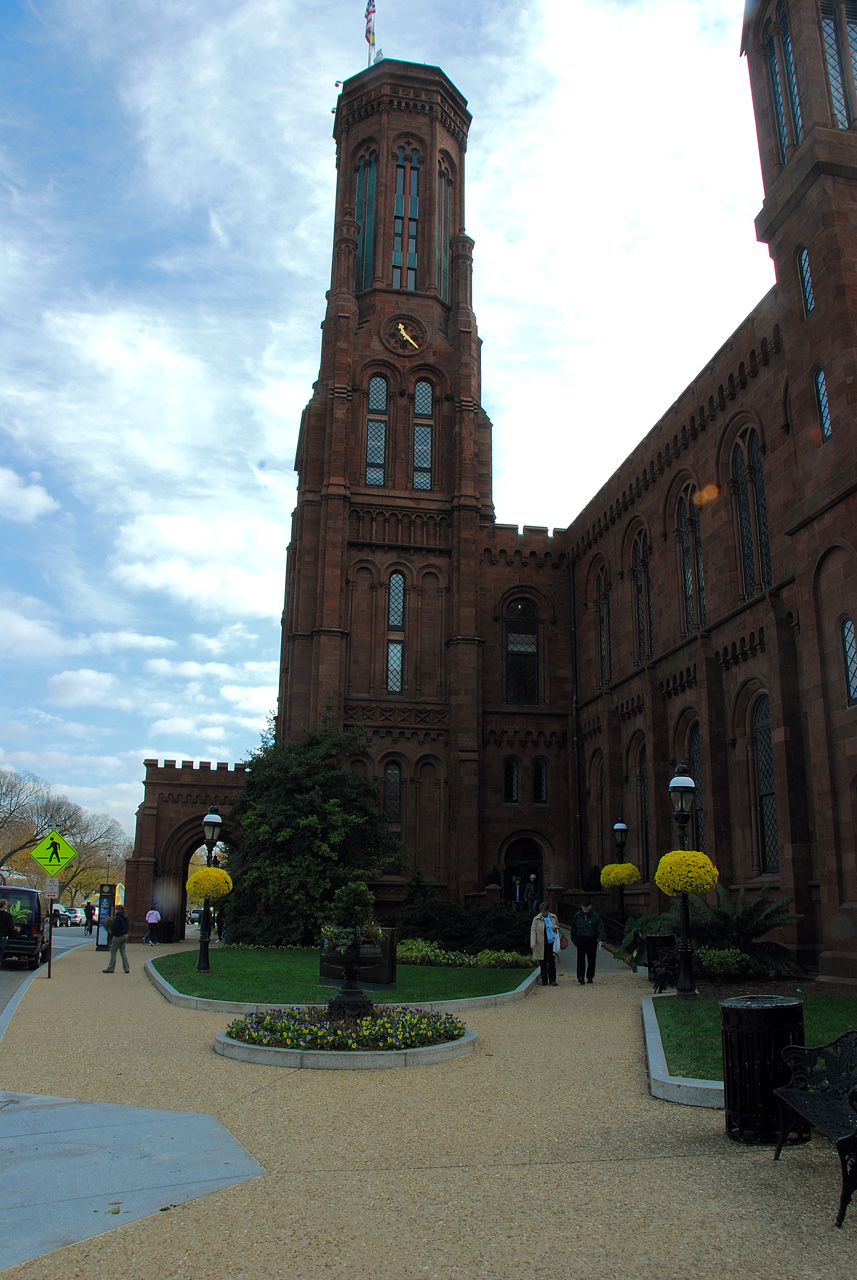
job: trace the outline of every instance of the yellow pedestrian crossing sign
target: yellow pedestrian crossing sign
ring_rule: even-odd
[[[76,855],[76,850],[55,830],[53,830],[31,850],[31,855],[43,869],[50,874],[60,869]]]

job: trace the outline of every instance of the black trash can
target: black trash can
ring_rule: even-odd
[[[646,935],[646,959],[649,981],[654,981],[654,972],[653,968],[658,952],[675,947],[677,937],[673,934],[653,934]]]
[[[174,921],[162,919],[159,926],[158,936],[160,943],[171,943],[175,940],[174,933]]]
[[[779,1130],[778,1106],[772,1089],[788,1082],[791,1073],[781,1062],[781,1052],[787,1045],[804,1045],[803,1000],[794,997],[750,995],[720,1001],[726,1132],[733,1140],[749,1143],[775,1143]]]

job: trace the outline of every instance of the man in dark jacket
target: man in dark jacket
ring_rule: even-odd
[[[13,934],[15,927],[14,918],[8,910],[8,904],[6,899],[0,899],[0,965],[2,965],[6,946],[6,939]]]
[[[603,921],[599,914],[593,910],[591,902],[583,902],[579,911],[575,914],[570,927],[571,940],[577,949],[577,979],[579,984],[584,985],[584,981],[593,983],[598,946],[605,939],[605,931]]]
[[[129,973],[129,965],[126,953],[126,947],[129,930],[129,922],[123,905],[117,904],[114,915],[108,923],[108,930],[110,934],[110,957],[108,967],[102,972],[107,973],[113,973],[115,969],[117,950],[121,955],[124,972]]]

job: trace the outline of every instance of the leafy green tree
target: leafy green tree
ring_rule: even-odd
[[[385,865],[402,859],[405,851],[380,812],[378,791],[373,782],[341,766],[344,759],[365,750],[365,739],[359,730],[342,732],[324,728],[295,741],[275,741],[269,733],[248,761],[247,787],[232,816],[228,866],[235,887],[226,905],[228,941],[272,945],[312,945],[319,940],[320,928],[336,890],[346,883],[369,878]]]

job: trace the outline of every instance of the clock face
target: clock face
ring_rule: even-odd
[[[421,322],[410,316],[394,316],[385,321],[381,330],[381,337],[384,344],[388,349],[399,355],[413,355],[423,350],[426,340],[426,330]]]

